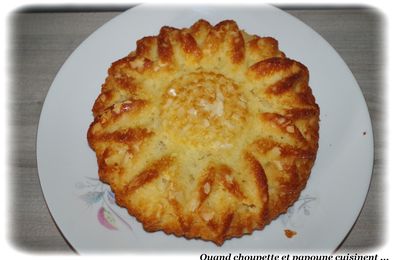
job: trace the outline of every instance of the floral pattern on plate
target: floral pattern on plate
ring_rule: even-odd
[[[300,196],[300,198],[296,201],[294,205],[289,208],[286,213],[281,216],[280,219],[281,222],[284,227],[296,227],[300,226],[304,219],[312,214],[312,211],[316,205],[317,199],[318,201],[317,197],[306,194]]]
[[[116,209],[119,208],[115,201],[114,193],[110,190],[109,186],[104,184],[96,178],[90,177],[86,177],[84,181],[77,182],[75,185],[76,188],[81,191],[79,197],[82,201],[86,203],[88,207],[96,207],[97,211],[97,219],[100,224],[104,227],[110,230],[118,230],[122,228],[126,228],[132,230],[131,224],[126,220],[118,213]]]

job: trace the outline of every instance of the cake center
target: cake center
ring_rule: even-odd
[[[209,72],[189,73],[176,79],[170,83],[162,97],[161,114],[163,130],[168,134],[168,138],[177,142],[193,146],[197,148],[202,147],[213,149],[224,149],[232,147],[233,143],[244,127],[247,113],[247,102],[242,93],[240,87],[231,80],[222,75]]]

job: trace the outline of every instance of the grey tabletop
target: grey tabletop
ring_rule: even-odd
[[[38,123],[40,112],[48,90],[56,74],[66,59],[83,40],[99,27],[129,7],[121,6],[112,7],[97,7],[75,8],[59,7],[47,9],[32,7],[10,14],[8,26],[10,30],[8,47],[9,73],[9,99],[8,104],[10,135],[9,177],[10,189],[8,239],[19,250],[29,252],[43,252],[74,253],[73,249],[57,227],[46,205],[40,186],[37,167],[35,146]],[[382,68],[384,64],[383,53],[384,22],[382,16],[378,11],[362,7],[343,8],[339,7],[297,6],[281,6],[280,8],[303,21],[326,39],[343,58],[353,73],[365,97],[373,125],[375,153],[374,168],[368,196],[359,217],[336,252],[343,253],[350,251],[363,252],[370,252],[384,245],[385,221],[384,154],[384,140],[383,136],[385,123],[383,100],[384,89]]]

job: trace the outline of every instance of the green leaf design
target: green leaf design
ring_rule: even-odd
[[[104,193],[105,192],[92,191],[90,191],[84,194],[79,196],[79,198],[86,202],[89,205],[91,205],[100,201]]]

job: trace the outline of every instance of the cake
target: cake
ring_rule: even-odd
[[[205,20],[199,20],[190,27],[181,29],[164,26],[156,36],[145,37],[137,41],[136,49],[123,58],[112,63],[99,95],[94,103],[92,111],[94,117],[87,134],[89,145],[96,153],[99,179],[110,186],[119,206],[123,207],[142,224],[146,232],[161,231],[181,237],[203,239],[221,245],[228,239],[245,235],[261,229],[287,210],[297,199],[307,183],[317,154],[319,134],[319,108],[309,86],[309,73],[306,66],[287,57],[278,47],[278,41],[273,38],[251,35],[240,29],[235,21],[225,20],[213,26]]]

